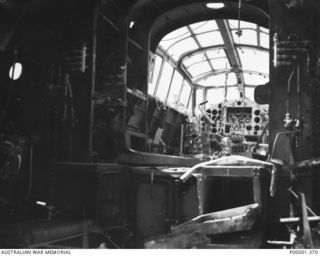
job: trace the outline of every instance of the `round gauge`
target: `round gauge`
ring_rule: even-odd
[[[212,112],[213,115],[217,115],[218,111],[215,109],[213,109]]]
[[[255,117],[254,120],[255,123],[259,123],[260,121],[260,117]]]
[[[260,110],[255,110],[254,113],[256,115],[260,115]]]
[[[260,127],[259,125],[255,125],[254,128],[255,131],[257,131],[261,128]]]
[[[245,129],[249,131],[252,130],[252,125],[248,125],[245,127],[247,128]]]

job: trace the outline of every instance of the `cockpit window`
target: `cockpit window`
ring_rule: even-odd
[[[198,46],[192,38],[187,38],[185,39],[177,42],[172,45],[167,49],[167,53],[174,61],[178,61],[182,54],[183,54],[186,52],[188,52],[197,49]]]
[[[167,104],[173,107],[177,104],[179,99],[179,95],[181,90],[183,79],[182,75],[176,70],[173,77],[169,93],[167,100]]]
[[[162,39],[160,44],[162,48],[167,50],[169,47],[182,40],[189,37],[190,36],[190,32],[189,31],[186,27],[182,27],[172,32],[166,36]]]
[[[160,41],[157,52],[160,55],[165,55],[171,62],[175,69],[181,73],[184,78],[191,82],[193,87],[208,89],[213,88],[217,90],[222,87],[228,86],[235,88],[228,90],[228,94],[232,92],[233,96],[227,96],[233,98],[237,95],[244,95],[253,99],[253,89],[246,92],[246,87],[253,88],[258,85],[267,83],[269,80],[269,30],[249,22],[234,20],[209,20],[188,25],[171,32]],[[239,88],[239,92],[235,94],[236,88]],[[167,101],[172,103],[172,97]],[[173,97],[170,92],[168,96]]]
[[[218,30],[218,28],[217,24],[215,20],[211,20],[202,22],[195,23],[190,25],[191,29],[197,33],[201,33],[216,30]]]
[[[176,109],[181,112],[191,112],[202,101],[208,100],[212,105],[225,100],[233,100],[245,97],[254,100],[254,87],[269,82],[269,30],[249,22],[234,20],[210,20],[187,25],[171,32],[161,39],[155,54],[151,66],[148,93],[165,104]],[[195,93],[196,101],[192,100],[192,93]]]
[[[235,73],[233,72],[227,73],[229,72],[221,72],[220,74],[212,75],[209,76],[205,78],[198,82],[198,84],[204,87],[224,87],[226,83],[227,86],[235,86],[237,85],[237,81]]]
[[[222,101],[220,100],[223,99],[224,99],[225,92],[225,88],[216,88],[218,89],[211,88],[213,89],[208,89],[207,93],[207,97],[208,103],[213,104],[211,105],[217,104]],[[239,94],[239,90],[235,86],[233,87],[228,87],[227,90],[227,95],[226,100],[230,101],[233,100],[239,99],[240,95]]]
[[[262,51],[254,48],[238,47],[237,48],[238,53],[242,66],[242,71],[253,71],[264,76],[269,76],[269,52],[265,51]]]
[[[160,57],[157,55],[156,54],[153,64],[153,70],[154,71],[150,72],[150,82],[148,88],[148,93],[151,95],[153,95],[156,87],[160,71],[162,63],[162,57]]]
[[[210,64],[209,63],[205,61],[206,62],[201,61],[203,62],[200,62],[190,65],[187,70],[188,70],[189,74],[193,77],[197,77],[206,73],[210,72],[211,70]]]
[[[173,72],[173,68],[168,62],[164,62],[164,65],[157,85],[156,92],[156,96],[157,96],[159,100],[164,101],[166,100],[168,91],[170,86],[170,84],[172,77]]]
[[[185,80],[183,86],[180,97],[180,104],[182,104],[185,106],[183,107],[187,107],[189,102],[191,90],[191,87]]]

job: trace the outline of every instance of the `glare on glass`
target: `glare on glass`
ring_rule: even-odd
[[[9,78],[13,80],[16,80],[20,78],[22,74],[22,64],[18,62],[15,63],[10,67],[9,72]]]

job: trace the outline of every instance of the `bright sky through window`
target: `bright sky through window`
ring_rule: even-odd
[[[226,30],[221,28],[221,21],[209,20],[187,25],[169,33],[159,42],[160,55],[164,53],[170,59],[170,63],[185,79],[192,82],[192,86],[203,88],[207,88],[212,102],[212,97],[221,97],[221,90],[227,83],[228,89],[228,99],[239,97],[238,82],[240,81],[245,88],[248,87],[248,93],[245,95],[253,98],[252,87],[269,82],[269,30],[251,22],[241,21],[240,23],[241,37],[236,33],[238,30],[238,20],[227,20],[222,22],[225,24]],[[162,91],[156,93],[158,97],[165,100],[166,95],[168,95],[167,102],[171,104],[176,101],[187,100],[191,91],[186,91],[185,86],[177,85],[182,81],[182,77],[178,79],[176,74],[172,80],[171,87],[162,83],[171,83],[171,78],[164,78],[161,74],[160,81]],[[230,49],[225,48],[225,37],[220,33],[227,33],[234,48]],[[234,58],[238,59],[238,67],[235,68]],[[169,94],[167,89],[170,88]],[[159,71],[155,68],[155,72]]]

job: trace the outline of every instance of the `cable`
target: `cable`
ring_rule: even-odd
[[[298,98],[297,107],[298,116],[297,116],[300,123],[301,115],[302,117],[301,110],[301,92],[300,75],[300,65],[298,61],[297,66],[297,94]]]
[[[242,32],[240,28],[240,24],[241,12],[241,0],[239,0],[238,11],[238,26],[236,34],[238,35],[239,38],[242,34]]]
[[[287,113],[290,113],[290,96],[291,92],[290,94],[291,90],[291,81],[295,72],[296,72],[296,69],[294,69],[291,73],[288,80],[287,91],[287,104],[286,102]]]

